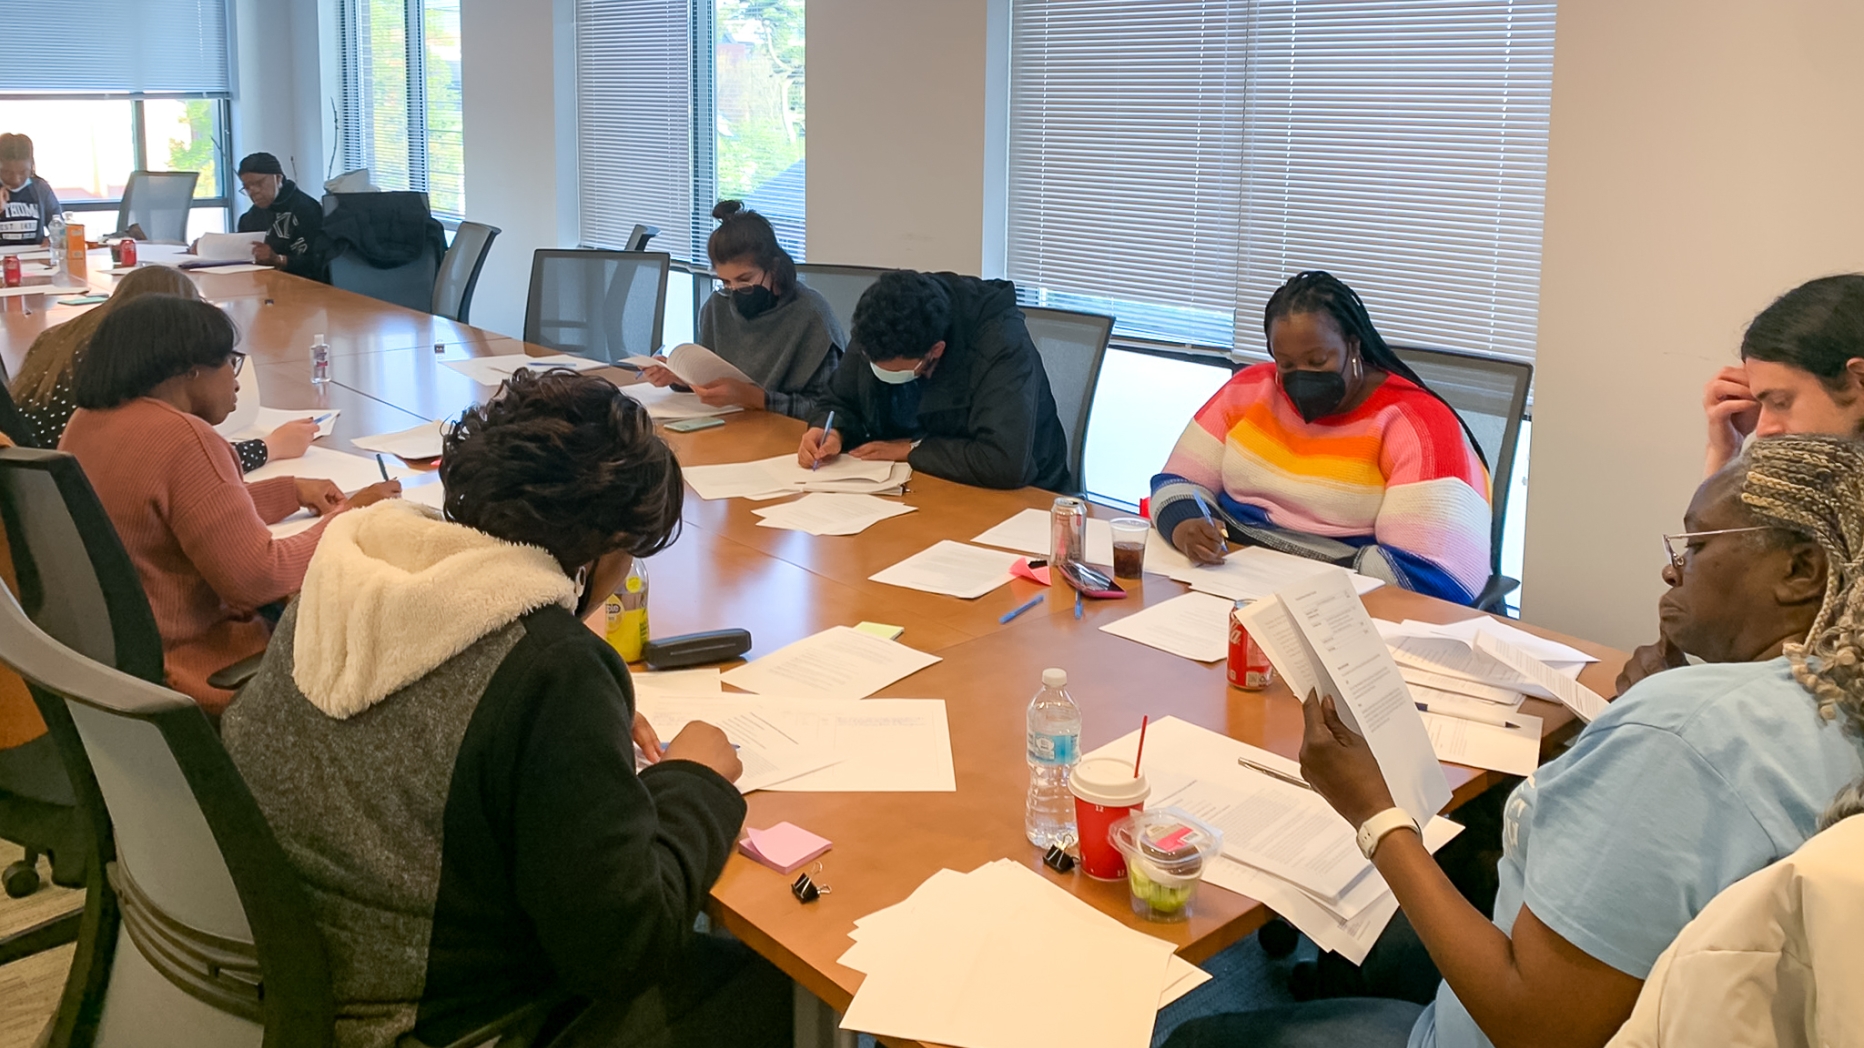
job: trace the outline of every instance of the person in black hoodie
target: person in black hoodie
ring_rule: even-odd
[[[835,372],[799,448],[798,462],[806,467],[847,452],[860,460],[906,461],[916,470],[959,483],[1004,490],[1032,485],[1058,491],[1070,486],[1066,442],[1044,366],[1017,307],[1013,283],[958,275],[897,270],[882,275],[861,297],[854,313],[850,348]],[[824,431],[832,412],[833,427]]]
[[[237,231],[242,233],[265,232],[265,241],[253,248],[254,262],[282,268],[288,273],[328,283],[322,238],[323,211],[321,203],[284,176],[279,160],[271,153],[257,152],[243,158],[237,170],[242,189],[254,205],[238,218]]]
[[[787,1046],[792,1038],[789,981],[738,941],[694,933],[694,921],[725,865],[746,813],[733,746],[717,727],[694,721],[661,749],[652,727],[637,712],[629,672],[615,650],[579,620],[619,587],[632,561],[672,543],[684,499],[681,470],[644,409],[601,378],[559,370],[515,375],[497,399],[467,411],[446,437],[441,469],[445,516],[405,500],[340,514],[326,532],[256,674],[231,704],[221,727],[227,748],[305,885],[331,961],[338,1048],[392,1048],[411,1032],[424,1044],[445,1044],[516,1007],[569,994],[589,1003],[554,1045]]]

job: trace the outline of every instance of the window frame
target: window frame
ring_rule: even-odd
[[[229,129],[232,124],[231,100],[220,96],[190,94],[186,95],[138,95],[127,98],[131,105],[132,171],[151,171],[148,161],[148,139],[145,105],[147,101],[192,101],[204,99],[215,103],[216,123],[214,139],[215,165],[218,183],[214,197],[193,197],[189,211],[218,208],[225,212],[228,228],[232,225],[234,204],[231,175],[233,161]],[[122,198],[60,200],[61,210],[67,213],[121,212]],[[11,101],[123,101],[122,96],[95,95],[45,94],[8,96]]]
[[[407,188],[427,195],[432,209],[432,197],[428,101],[428,71],[426,29],[426,0],[402,0],[405,119],[407,134]],[[351,109],[351,98],[362,97],[355,109],[362,127],[340,126],[336,139],[342,170],[370,169],[372,182],[378,174],[373,158],[374,107],[365,105],[369,97],[358,61],[358,5],[368,0],[337,0],[339,118]],[[466,218],[463,213],[433,209],[433,216],[451,230]],[[460,189],[462,200],[466,191],[462,171]]]

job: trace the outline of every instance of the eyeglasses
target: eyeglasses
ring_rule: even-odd
[[[234,375],[238,376],[241,372],[247,356],[243,353],[235,352],[230,354],[228,363],[231,368]]]
[[[1771,526],[1751,526],[1748,527],[1668,534],[1662,536],[1666,556],[1670,564],[1680,571],[1684,570],[1689,552],[1689,540],[1701,539],[1721,535],[1748,533],[1772,530]]]

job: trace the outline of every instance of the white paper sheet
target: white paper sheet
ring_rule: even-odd
[[[207,266],[192,268],[188,271],[196,275],[230,275],[271,271],[275,267],[253,263],[238,263],[234,264]]]
[[[1518,725],[1512,728],[1476,722],[1433,711],[1421,713],[1435,755],[1441,761],[1522,776],[1531,775],[1538,766],[1542,719],[1533,715],[1514,713],[1508,715],[1509,722]]]
[[[1047,557],[1051,552],[1050,522],[1051,512],[1031,507],[1022,511],[973,538],[970,542],[1013,550],[1038,557]],[[1109,521],[1089,518],[1086,523],[1087,559],[1090,564],[1109,566],[1113,561],[1112,538]]]
[[[1435,625],[1435,630],[1442,635],[1455,637],[1473,643],[1478,635],[1485,634],[1510,643],[1541,662],[1548,663],[1591,663],[1599,660],[1569,645],[1538,636],[1485,615],[1453,623]]]
[[[1213,662],[1228,658],[1228,622],[1234,601],[1194,591],[1151,606],[1099,627],[1102,631],[1196,661]]]
[[[287,423],[307,419],[318,420],[318,438],[331,435],[336,420],[341,414],[340,409],[328,408],[319,408],[296,410],[259,407],[249,423],[226,438],[232,441],[261,439]]]
[[[813,708],[814,734],[803,736],[810,745],[823,747],[836,756],[835,764],[775,783],[770,788],[777,792],[956,792],[955,772],[945,702],[937,699],[868,699],[857,702],[818,704]]]
[[[16,287],[0,287],[0,298],[42,294],[63,295],[88,293],[89,288],[81,285],[47,285],[24,285]]]
[[[1452,675],[1434,672],[1414,666],[1394,652],[1394,660],[1398,663],[1400,672],[1415,695],[1420,688],[1452,694],[1500,707],[1518,708],[1525,699],[1525,694],[1519,691],[1483,683]]]
[[[578,370],[591,370],[607,366],[603,362],[564,354],[533,356],[525,354],[500,354],[443,361],[443,365],[482,385],[497,386],[519,370],[527,369],[541,371],[562,367]]]
[[[414,460],[435,458],[441,454],[443,438],[450,427],[449,421],[437,420],[394,432],[354,438],[351,442],[355,447]]]
[[[683,419],[712,417],[743,411],[741,407],[735,405],[719,407],[707,405],[694,393],[656,387],[645,381],[619,386],[623,393],[640,403],[647,409],[650,417],[658,421],[673,421]]]
[[[1294,786],[1258,772],[1246,778],[1233,777],[1228,785],[1195,779],[1168,793],[1156,792],[1147,801],[1148,807],[1177,806],[1223,831],[1223,854],[1294,882],[1314,894],[1329,899],[1337,898],[1355,881],[1367,873],[1371,866],[1357,847],[1354,829],[1313,790]]]
[[[194,246],[196,258],[203,260],[227,260],[234,259],[250,261],[253,256],[253,248],[264,242],[266,235],[264,231],[245,233],[203,233]]]
[[[862,699],[941,659],[895,641],[885,640],[839,625],[793,643],[721,675],[724,682],[752,692],[809,698]]]
[[[916,507],[863,494],[813,492],[797,500],[752,511],[762,519],[758,526],[801,531],[820,536],[842,536],[858,534],[880,521],[915,511]]]
[[[282,477],[305,479],[329,479],[347,494],[382,480],[376,460],[312,445],[301,458],[273,461],[247,474],[245,480],[253,482]],[[302,510],[269,528],[275,537],[282,538],[305,530],[315,522],[316,516],[307,510]],[[390,478],[396,479],[413,475],[412,471],[396,463],[388,463]]]
[[[1476,638],[1477,649],[1507,666],[1548,691],[1588,724],[1608,709],[1608,701],[1576,680],[1566,677],[1514,645],[1485,632]]]
[[[767,713],[750,697],[713,695],[649,694],[637,694],[637,710],[648,720],[663,743],[669,742],[688,724],[697,719],[720,729],[736,748],[743,770],[735,784],[742,794],[768,788],[778,782],[834,764],[839,758],[833,750],[803,736],[792,719]]]
[[[1422,826],[1450,800],[1451,791],[1411,696],[1385,644],[1346,575],[1323,574],[1278,591],[1275,598],[1291,613],[1318,659],[1339,690],[1334,694],[1341,707],[1349,709],[1379,764],[1396,802]]]
[[[1335,573],[1348,577],[1357,593],[1363,595],[1384,585],[1381,581],[1326,563],[1258,547],[1234,548],[1220,565],[1190,566],[1169,571],[1169,577],[1191,585],[1194,589],[1233,599],[1259,599],[1318,574]]]
[[[753,380],[741,370],[706,347],[695,343],[684,343],[673,348],[662,357],[634,356],[621,361],[619,365],[639,368],[655,365],[667,368],[680,379],[681,384],[689,386],[709,385],[726,378],[754,384]]]
[[[799,464],[794,454],[744,462],[694,466],[683,469],[683,476],[701,498],[708,500],[740,497],[779,496],[800,491],[821,491],[857,494],[876,494],[897,488],[910,478],[910,467],[904,463],[866,461],[844,456],[822,463],[818,469],[811,470]]]
[[[646,695],[667,696],[723,695],[719,669],[705,668],[680,670],[631,672],[631,683],[637,697]]]
[[[1021,557],[1017,554],[982,548],[948,540],[942,541],[871,576],[869,580],[907,588],[973,600],[1011,581],[1010,569]]]

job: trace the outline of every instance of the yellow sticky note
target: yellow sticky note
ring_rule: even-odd
[[[890,640],[897,639],[904,631],[904,627],[900,626],[864,621],[853,628],[857,631],[868,634],[884,639]]]

